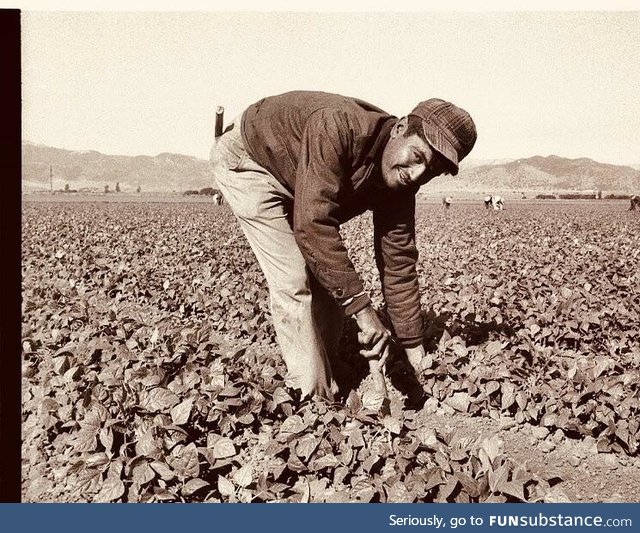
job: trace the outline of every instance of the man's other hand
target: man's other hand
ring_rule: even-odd
[[[425,349],[423,345],[418,346],[409,348],[405,348],[406,355],[410,363],[415,370],[416,374],[420,374],[422,369],[421,365],[422,361],[426,354]]]

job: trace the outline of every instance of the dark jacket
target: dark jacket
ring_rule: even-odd
[[[422,341],[423,329],[416,265],[418,254],[415,244],[415,193],[395,193],[384,186],[380,170],[381,156],[396,118],[378,108],[360,100],[327,93],[298,91],[262,99],[248,108],[242,118],[242,138],[250,156],[274,175],[294,196],[293,228],[296,240],[309,267],[318,280],[338,301],[343,302],[363,291],[363,285],[350,260],[339,232],[341,224],[368,210],[373,210],[375,254],[385,300],[397,339],[405,346],[415,346]],[[352,315],[370,303],[369,295],[363,294],[345,306],[345,312]]]

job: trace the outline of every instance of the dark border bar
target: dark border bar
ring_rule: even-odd
[[[21,384],[21,316],[20,299],[21,263],[21,61],[20,34],[20,11],[16,9],[0,10],[0,37],[2,41],[2,82],[0,86],[2,93],[2,135],[0,145],[0,162],[2,185],[0,222],[1,278],[0,295],[0,502],[20,502],[21,456],[21,426],[20,422]]]

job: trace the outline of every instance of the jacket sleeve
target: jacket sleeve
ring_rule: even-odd
[[[373,209],[375,255],[381,281],[383,294],[396,337],[403,347],[417,346],[422,342],[424,333],[420,299],[419,283],[416,268],[418,252],[415,242],[415,195],[399,195],[385,200],[384,204]]]
[[[353,314],[370,304],[370,298],[365,292],[361,279],[350,260],[339,232],[338,214],[342,197],[348,189],[350,176],[344,174],[351,169],[350,155],[352,130],[344,113],[336,109],[322,109],[311,115],[307,121],[303,133],[296,175],[294,210],[294,235],[308,266],[318,281],[340,303],[352,300],[344,308],[346,314]]]

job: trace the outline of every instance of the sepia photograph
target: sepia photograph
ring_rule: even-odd
[[[175,2],[167,8],[22,9],[20,16],[22,105],[21,254],[21,497],[23,502],[394,503],[639,503],[640,495],[640,10],[566,9],[510,9],[502,2],[482,9],[460,3],[428,9],[295,9],[190,9]]]

